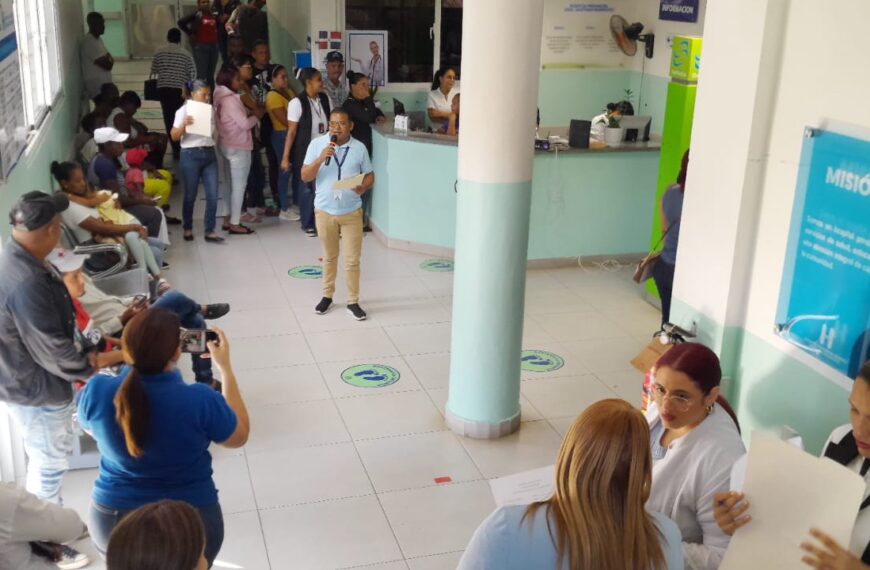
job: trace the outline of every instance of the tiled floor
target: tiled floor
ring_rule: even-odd
[[[447,397],[451,319],[452,274],[430,274],[418,267],[427,256],[389,250],[370,234],[365,238],[362,262],[362,304],[371,314],[365,323],[354,322],[343,310],[344,287],[339,276],[338,307],[323,317],[312,312],[320,296],[320,281],[291,279],[286,272],[294,266],[319,264],[319,241],[304,237],[297,224],[265,223],[251,236],[234,236],[225,246],[206,244],[201,239],[187,244],[176,230],[168,276],[173,285],[201,302],[231,302],[232,314],[218,322],[231,339],[233,362],[253,422],[249,444],[242,450],[214,449],[214,470],[228,529],[217,567],[262,570],[355,568],[421,570],[453,570],[474,529],[494,507],[487,480],[552,463],[569,422],[592,401],[617,396],[639,404],[641,379],[628,363],[658,326],[658,312],[644,303],[628,272],[574,268],[529,271],[524,347],[551,351],[563,357],[566,365],[555,373],[523,373],[523,425],[517,434],[494,442],[458,438],[444,426],[443,411]],[[355,388],[341,381],[341,372],[354,364],[385,364],[401,372],[400,381],[382,389]],[[65,501],[85,516],[95,471],[76,471],[65,478]],[[451,484],[435,484],[439,477],[450,477]]]

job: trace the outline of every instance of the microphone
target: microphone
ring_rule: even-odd
[[[331,143],[330,142],[331,145],[336,143],[338,139],[337,135],[332,135],[330,139]],[[329,166],[331,161],[331,157],[327,157],[327,158],[324,165]]]

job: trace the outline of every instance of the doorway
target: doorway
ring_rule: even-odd
[[[196,10],[196,0],[126,0],[127,26],[131,59],[148,58],[153,57],[156,51],[166,44],[166,34],[169,29],[177,26],[178,20]]]

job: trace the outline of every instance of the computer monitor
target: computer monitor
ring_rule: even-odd
[[[649,141],[650,137],[651,116],[630,116],[624,115],[619,119],[619,124],[621,128],[625,129],[625,142],[636,142],[640,141],[645,142]]]
[[[394,97],[393,101],[394,109],[394,114],[398,116],[402,116],[406,115],[405,105],[400,101]]]

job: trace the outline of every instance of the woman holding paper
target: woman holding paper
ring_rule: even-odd
[[[847,550],[821,531],[814,529],[809,534],[819,542],[807,542],[801,546],[807,553],[803,561],[809,566],[821,570],[870,570],[870,490],[870,470],[867,466],[870,459],[870,362],[866,362],[858,373],[849,398],[851,423],[838,427],[833,431],[824,447],[823,456],[831,459],[864,477],[867,488],[864,501],[860,507],[850,543]],[[750,504],[742,493],[724,492],[713,496],[713,509],[717,524],[724,534],[730,535],[750,521],[751,517],[747,512]]]
[[[732,465],[746,453],[734,412],[720,394],[721,370],[719,359],[713,351],[700,344],[686,343],[674,346],[658,360],[653,385],[653,403],[646,414],[650,426],[653,463],[652,488],[647,507],[652,511],[660,512],[674,520],[681,531],[686,568],[694,570],[716,570],[719,566],[731,538],[717,526],[713,513],[712,496],[729,488]]]
[[[648,427],[641,413],[623,400],[609,399],[590,405],[573,424],[566,435],[556,461],[555,493],[551,499],[529,505],[502,506],[487,518],[476,531],[458,566],[459,570],[503,570],[536,568],[541,570],[574,569],[620,570],[625,569],[683,569],[679,532],[675,524],[663,515],[644,510],[649,496],[652,474]]]
[[[207,82],[199,80],[188,83],[189,99],[176,113],[171,136],[173,140],[180,141],[181,151],[180,165],[184,186],[183,223],[185,241],[193,241],[193,213],[199,186],[202,181],[206,193],[205,228],[205,241],[213,243],[219,243],[225,241],[223,237],[215,232],[218,195],[218,177],[213,114],[210,103],[211,90]]]

